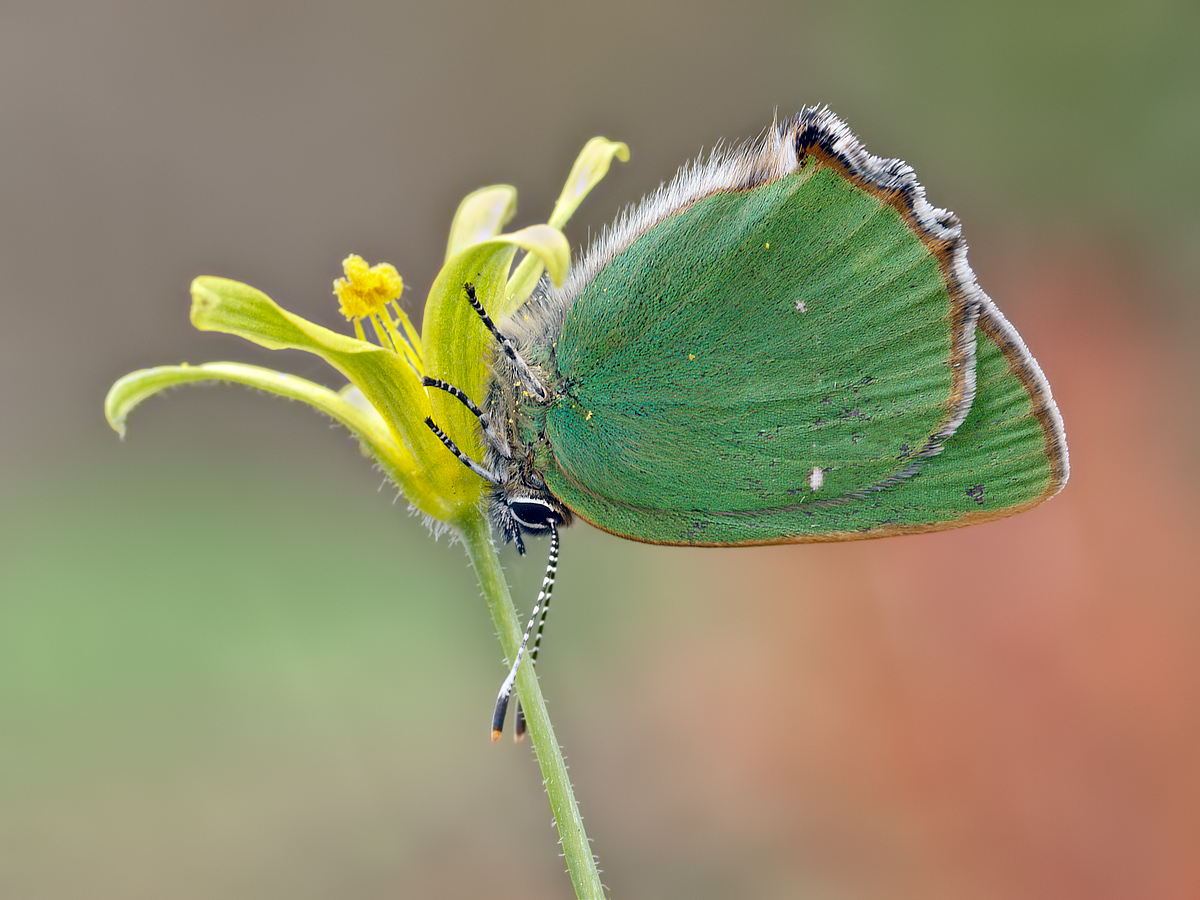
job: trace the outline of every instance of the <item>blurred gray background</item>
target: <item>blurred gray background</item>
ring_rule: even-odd
[[[579,147],[594,133],[628,142],[633,160],[616,166],[567,228],[575,246],[705,148],[757,134],[778,113],[827,102],[875,153],[907,159],[935,202],[961,215],[979,280],[1023,334],[1053,383],[1072,446],[1073,479],[1063,495],[1029,514],[959,532],[850,545],[721,551],[642,547],[579,526],[566,533],[557,604],[539,668],[606,882],[618,898],[1188,898],[1200,894],[1200,612],[1196,604],[1197,276],[1200,272],[1200,7],[1186,0],[983,4],[612,2],[31,2],[8,0],[0,9],[0,888],[7,898],[560,897],[570,892],[529,749],[487,744],[489,708],[503,667],[488,617],[460,548],[432,540],[341,433],[302,407],[231,389],[182,390],[139,409],[122,444],[101,417],[106,388],[130,368],[181,361],[242,359],[339,384],[321,362],[189,328],[187,286],[200,273],[243,279],[308,318],[342,329],[330,289],[348,252],[398,265],[414,318],[441,259],[451,213],[465,192],[502,181],[520,190],[519,226],[544,220]],[[505,557],[522,609],[533,600],[544,547],[527,562]]]

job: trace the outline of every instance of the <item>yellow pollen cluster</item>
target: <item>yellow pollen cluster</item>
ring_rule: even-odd
[[[342,314],[349,320],[362,319],[382,313],[387,303],[398,300],[403,290],[403,280],[393,265],[384,263],[369,267],[363,258],[352,254],[343,261],[343,269],[346,277],[337,279],[334,283],[334,293],[338,298]]]

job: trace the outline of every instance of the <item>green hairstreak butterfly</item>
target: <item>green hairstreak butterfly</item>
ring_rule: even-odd
[[[625,213],[584,255],[560,290],[543,285],[509,318],[494,325],[466,285],[465,293],[497,340],[488,392],[481,409],[449,384],[428,380],[467,403],[481,420],[487,449],[483,462],[468,459],[429,421],[448,447],[491,484],[489,515],[495,531],[523,550],[523,534],[551,535],[550,567],[521,648],[544,622],[558,556],[558,528],[578,517],[624,538],[665,544],[722,546],[861,539],[958,527],[1021,512],[1057,493],[1069,477],[1064,429],[1045,377],[1019,335],[975,281],[957,217],[930,204],[907,163],[868,154],[845,124],[825,108],[807,108],[751,143],[683,168],[673,181]],[[493,734],[498,735],[520,657],[519,653],[498,701]]]

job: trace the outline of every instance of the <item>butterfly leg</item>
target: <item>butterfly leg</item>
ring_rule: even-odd
[[[516,349],[511,340],[500,332],[476,296],[475,288],[472,283],[465,283],[464,288],[469,304],[480,318],[485,327],[494,337],[517,371],[523,385],[529,389],[539,402],[546,402],[551,395]]]
[[[442,380],[425,376],[422,383],[427,387],[433,387],[448,393],[463,404],[477,419],[490,443],[507,458],[511,458],[511,450],[506,439],[494,425],[485,412],[477,405],[459,388]]]
[[[498,476],[472,459],[460,450],[450,437],[435,424],[431,417],[426,417],[424,421],[433,433],[456,458],[472,471],[491,484],[500,485],[500,480]]]

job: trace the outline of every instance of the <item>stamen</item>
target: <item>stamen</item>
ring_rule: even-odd
[[[393,329],[390,318],[385,307],[383,312],[376,312],[370,317],[374,327],[379,345],[386,348],[389,344],[394,353],[400,354],[400,350],[397,344],[397,336]]]
[[[344,278],[337,279],[334,283],[334,293],[338,298],[342,314],[351,321],[375,316],[382,312],[388,303],[398,300],[403,290],[403,281],[394,266],[384,263],[369,267],[362,257],[352,254],[343,261]]]
[[[397,301],[393,301],[391,305],[395,310],[397,317],[404,331],[406,337],[417,358],[423,358],[423,345],[419,334],[409,318]]]

